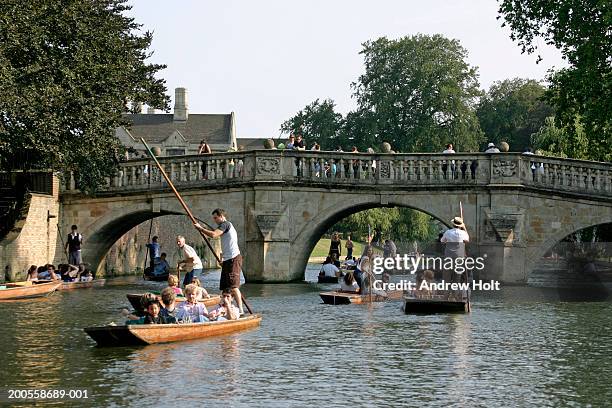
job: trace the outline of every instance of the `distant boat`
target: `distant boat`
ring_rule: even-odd
[[[15,283],[6,283],[0,290],[0,301],[15,300],[39,297],[44,297],[49,295],[59,288],[61,283],[52,282],[33,285],[31,282],[17,282]]]
[[[114,326],[114,325],[84,328],[84,331],[101,347],[133,346],[172,342],[197,339],[228,334],[245,330],[259,326],[262,319],[261,315],[254,314],[235,320],[231,320],[215,322],[176,324],[145,324]]]
[[[170,274],[168,273],[156,275],[154,274],[146,274],[146,272],[143,276],[144,280],[160,282],[165,281],[167,281]]]
[[[436,297],[430,299],[424,298],[404,297],[402,310],[407,314],[424,314],[447,313],[466,313],[471,311],[471,306],[469,300],[451,300],[442,296]]]
[[[329,291],[327,292],[320,292],[319,294],[324,303],[332,305],[355,304],[378,302],[383,302],[389,300],[397,300],[402,298],[402,291],[391,291],[387,292],[387,296],[383,296],[374,294],[361,294],[353,292],[333,291]]]
[[[141,304],[141,299],[144,294],[126,294],[127,298],[130,303],[136,312],[136,314],[142,315],[144,314],[144,310]],[[211,297],[200,300],[199,302],[204,304],[205,306],[209,307],[217,305],[220,301],[220,295],[211,295]],[[185,297],[177,295],[176,303],[179,304],[185,301]],[[159,295],[158,293],[153,292],[154,294]]]
[[[337,277],[325,276],[319,275],[318,278],[318,283],[337,283],[339,282],[339,278]]]

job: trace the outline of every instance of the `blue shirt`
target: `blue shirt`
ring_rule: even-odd
[[[154,243],[150,243],[146,244],[146,245],[149,250],[150,257],[153,259],[161,257],[160,256],[160,245],[156,242],[152,242]]]

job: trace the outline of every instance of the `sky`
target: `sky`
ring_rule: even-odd
[[[225,0],[221,1],[199,0],[130,0],[132,16],[153,34],[151,62],[167,64],[167,68],[159,73],[167,82],[168,92],[173,98],[175,86],[188,88],[189,113],[236,113],[238,137],[278,138],[280,124],[315,99],[333,98],[339,112],[346,113],[355,107],[350,85],[363,71],[363,60],[359,52],[363,42],[383,36],[394,38],[418,34],[439,34],[459,40],[468,53],[468,63],[478,67],[479,79],[482,88],[487,89],[494,81],[518,77],[543,80],[549,69],[565,65],[558,50],[543,43],[538,43],[543,61],[536,65],[536,55],[521,54],[520,47],[509,38],[510,32],[496,19],[498,4],[495,0],[304,0]]]

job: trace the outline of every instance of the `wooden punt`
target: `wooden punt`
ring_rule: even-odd
[[[167,281],[170,274],[164,274],[160,275],[144,275],[144,280],[159,282]]]
[[[144,314],[144,310],[141,305],[141,299],[144,294],[126,294],[127,298],[131,305],[139,316]],[[211,297],[200,301],[202,303],[207,307],[211,307],[217,305],[220,301],[220,295],[211,295]],[[177,304],[179,304],[185,301],[185,298],[182,296],[177,296],[176,300]],[[159,293],[153,292],[153,293],[159,296]]]
[[[56,290],[62,284],[53,282],[34,285],[23,285],[19,282],[14,284],[7,284],[5,289],[0,289],[0,301],[24,299],[31,298],[48,296]]]
[[[63,282],[59,290],[67,290],[80,289],[97,287],[101,287],[105,285],[106,279],[94,279],[96,280],[88,281]]]
[[[256,314],[243,317],[237,320],[215,322],[180,324],[147,324],[115,326],[86,327],[84,331],[101,347],[134,346],[190,340],[228,334],[245,330],[259,326],[262,319],[261,315]]]
[[[335,283],[337,284],[339,282],[338,277],[323,276],[319,275],[318,278],[318,283]]]
[[[424,314],[447,313],[465,313],[470,312],[471,307],[468,300],[452,300],[447,298],[439,297],[428,299],[409,297],[404,297],[403,302],[403,306],[402,308],[406,314]]]
[[[368,294],[362,295],[358,293],[339,291],[331,291],[327,292],[320,292],[319,294],[324,304],[336,305],[349,304],[356,304],[377,302],[381,302],[389,300],[397,300],[402,298],[402,291],[391,291],[387,292],[387,296],[383,296],[374,294],[370,295]]]

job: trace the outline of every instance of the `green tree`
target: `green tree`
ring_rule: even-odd
[[[612,13],[609,1],[589,0],[561,0],[557,1],[535,0],[526,2],[521,0],[502,0],[499,7],[500,17],[511,30],[511,38],[521,46],[523,52],[532,53],[537,52],[537,42],[553,45],[559,49],[570,66],[551,74],[549,80],[551,84],[547,97],[556,109],[555,119],[558,126],[564,129],[568,137],[577,129],[575,122],[578,118],[583,125],[589,158],[600,160],[612,160],[612,152],[609,147],[612,139],[612,68],[610,57],[612,53]],[[574,157],[576,152],[568,150],[567,155]]]
[[[328,150],[334,148],[338,141],[338,134],[343,122],[343,116],[335,111],[335,102],[329,98],[320,102],[318,98],[282,124],[280,129],[282,133],[301,133],[307,142],[311,144],[316,143],[321,144],[321,149]]]
[[[368,123],[367,128],[375,133],[370,138],[391,143],[394,149],[403,152],[431,152],[443,150],[445,143],[451,142],[461,151],[476,150],[483,138],[474,111],[480,92],[477,77],[477,69],[466,62],[467,52],[458,41],[446,38],[440,35],[417,35],[393,40],[382,38],[364,43],[362,52],[365,62],[365,71],[352,86],[359,108],[352,119],[364,118]]]
[[[531,135],[539,130],[544,124],[546,118],[554,115],[552,107],[543,100],[546,88],[535,80],[517,78],[495,82],[481,99],[476,110],[480,126],[486,137],[486,141],[497,143],[504,141],[508,142],[512,151],[522,151],[527,147],[531,146]]]
[[[555,122],[554,117],[548,117],[540,129],[531,136],[532,144],[537,153],[565,158],[569,156],[578,159],[590,159],[590,153],[587,138],[580,120],[575,119],[574,126],[569,132],[567,126],[562,128],[557,127]]]
[[[127,0],[68,0],[64,1],[44,0],[19,1],[5,0],[0,7],[0,126],[0,168],[6,170],[17,168],[47,168],[59,172],[74,171],[81,189],[92,191],[107,176],[112,174],[123,149],[115,135],[115,128],[126,124],[121,114],[128,109],[129,101],[138,101],[157,108],[168,109],[165,80],[154,77],[165,65],[147,64],[152,36],[150,32],[141,33],[139,24],[125,14],[131,7],[126,4]]]
[[[409,208],[401,207],[395,207],[393,208],[377,208],[361,211],[350,215],[332,227],[328,232],[336,231],[346,233],[353,233],[356,238],[365,238],[369,231],[373,234],[375,229],[380,230],[385,238],[390,238],[398,242],[410,242],[414,241],[423,242],[432,242],[437,237],[438,231],[438,223],[430,216],[420,211]]]

